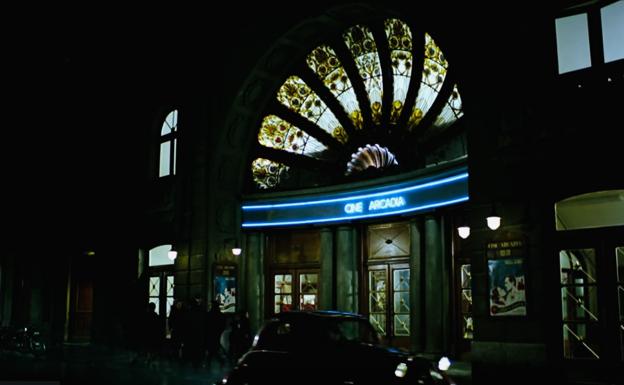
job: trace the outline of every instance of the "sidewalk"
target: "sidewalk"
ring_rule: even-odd
[[[472,366],[470,362],[460,361],[453,361],[450,367],[445,373],[450,377],[459,385],[472,385]]]
[[[214,364],[209,367],[202,367],[194,368],[190,365],[175,360],[164,358],[158,358],[147,364],[143,359],[132,363],[136,354],[127,350],[115,350],[107,348],[90,346],[64,346],[58,349],[49,351],[45,356],[37,357],[29,354],[6,351],[0,351],[0,381],[57,381],[62,384],[127,385],[133,384],[142,385],[186,385],[211,384],[221,380],[223,376],[231,368],[229,364],[221,366]]]

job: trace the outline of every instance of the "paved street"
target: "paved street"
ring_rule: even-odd
[[[194,368],[176,361],[167,359],[158,359],[148,364],[143,360],[132,361],[136,354],[126,351],[114,351],[109,349],[71,346],[48,352],[45,356],[35,357],[30,354],[11,352],[0,352],[0,384],[22,383],[26,381],[37,382],[52,382],[57,381],[64,385],[69,384],[108,384],[183,385],[210,384],[221,379],[224,373],[229,369],[229,365],[222,367],[214,365],[209,368],[205,367]]]
[[[215,363],[209,367],[203,366],[196,368],[176,360],[160,358],[148,364],[142,359],[132,362],[136,354],[126,350],[115,350],[85,346],[65,346],[58,349],[47,352],[45,356],[36,357],[31,354],[19,353],[11,351],[0,351],[0,385],[19,384],[51,385],[58,383],[65,385],[73,384],[116,385],[136,384],[155,385],[182,385],[211,384],[221,380],[226,372],[230,369],[230,365],[221,366]],[[465,363],[454,363],[449,370],[449,374],[461,385],[470,385],[470,366]]]

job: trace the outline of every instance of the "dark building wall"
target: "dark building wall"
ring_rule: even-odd
[[[15,323],[36,320],[49,323],[51,338],[60,342],[64,337],[68,262],[93,246],[96,250],[97,265],[93,335],[96,342],[119,341],[119,323],[125,339],[125,319],[145,302],[146,279],[137,275],[137,251],[171,242],[179,252],[175,265],[176,298],[188,298],[196,294],[211,297],[212,266],[216,262],[239,263],[242,281],[256,286],[261,299],[263,286],[250,272],[262,274],[258,261],[231,257],[225,240],[238,237],[241,242],[239,205],[248,175],[249,159],[263,109],[294,64],[328,36],[355,21],[374,17],[367,5],[352,12],[340,8],[324,13],[337,2],[318,2],[313,10],[293,7],[257,12],[233,4],[218,16],[181,15],[170,30],[157,28],[161,20],[146,19],[147,34],[130,33],[134,20],[122,20],[118,36],[95,33],[94,50],[88,50],[61,72],[73,110],[79,111],[72,126],[85,146],[62,156],[62,165],[87,161],[96,166],[89,175],[72,167],[54,182],[69,183],[67,196],[52,192],[50,198],[31,205],[55,219],[63,214],[63,207],[78,206],[68,217],[72,226],[43,236],[42,245],[58,234],[81,245],[55,259],[39,257],[33,263],[14,252],[2,255],[1,314]],[[454,8],[443,4],[429,4],[415,12],[412,5],[395,5],[396,14],[423,26],[443,49],[456,73],[464,103],[469,159],[471,201],[464,207],[472,228],[472,237],[461,241],[457,251],[471,260],[473,267],[475,334],[472,357],[477,366],[544,366],[556,359],[559,329],[558,264],[553,251],[554,202],[571,195],[622,187],[618,115],[622,90],[621,63],[593,70],[589,76],[555,76],[554,14],[550,9],[509,11]],[[488,311],[486,244],[503,236],[520,237],[527,242],[527,317],[491,318]],[[173,107],[181,110],[177,176],[156,181],[158,146],[147,138],[157,138],[161,115]],[[486,227],[484,219],[495,202],[504,224],[495,234]],[[110,127],[121,127],[123,140],[113,147],[95,146],[100,142],[109,142]],[[235,21],[235,28],[220,29],[210,18],[221,16]],[[174,60],[162,60],[162,47],[176,47]],[[47,218],[40,224],[42,233],[57,223]],[[90,82],[93,68],[110,68]],[[120,44],[115,49],[106,47],[108,39]],[[117,111],[125,120],[119,124],[112,113]],[[252,234],[252,242],[262,244],[259,234]],[[46,175],[41,176],[44,185],[54,185]],[[87,90],[97,97],[82,100]],[[40,197],[28,193],[30,201],[39,202]],[[253,316],[261,323],[262,308]],[[22,279],[30,294],[23,296]],[[24,214],[16,226],[28,223]],[[92,105],[103,105],[101,112]],[[39,303],[33,310],[28,304]]]

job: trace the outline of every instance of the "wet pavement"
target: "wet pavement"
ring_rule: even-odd
[[[0,385],[41,383],[51,384],[80,384],[109,385],[113,384],[180,385],[212,384],[222,379],[224,374],[231,368],[229,363],[222,365],[216,362],[209,366],[205,365],[195,368],[191,365],[172,358],[159,358],[147,363],[144,357],[134,361],[136,354],[130,351],[88,346],[65,346],[54,351],[48,351],[45,355],[38,357],[31,354],[8,351],[0,351]]]
[[[52,385],[56,384],[71,385],[77,384],[112,385],[140,384],[151,385],[183,385],[212,384],[220,381],[231,368],[231,364],[227,361],[222,365],[218,362],[208,365],[204,364],[196,368],[189,364],[173,358],[157,358],[148,363],[144,357],[136,359],[137,354],[131,351],[90,346],[67,346],[49,351],[44,355],[39,357],[29,354],[10,351],[0,351],[0,385]],[[471,368],[469,363],[461,362],[453,362],[447,373],[459,385],[471,385]]]

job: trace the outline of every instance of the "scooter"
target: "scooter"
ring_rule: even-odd
[[[43,342],[40,331],[33,328],[23,327],[17,328],[5,327],[0,330],[0,348],[38,355],[45,353],[46,349],[46,344]]]

